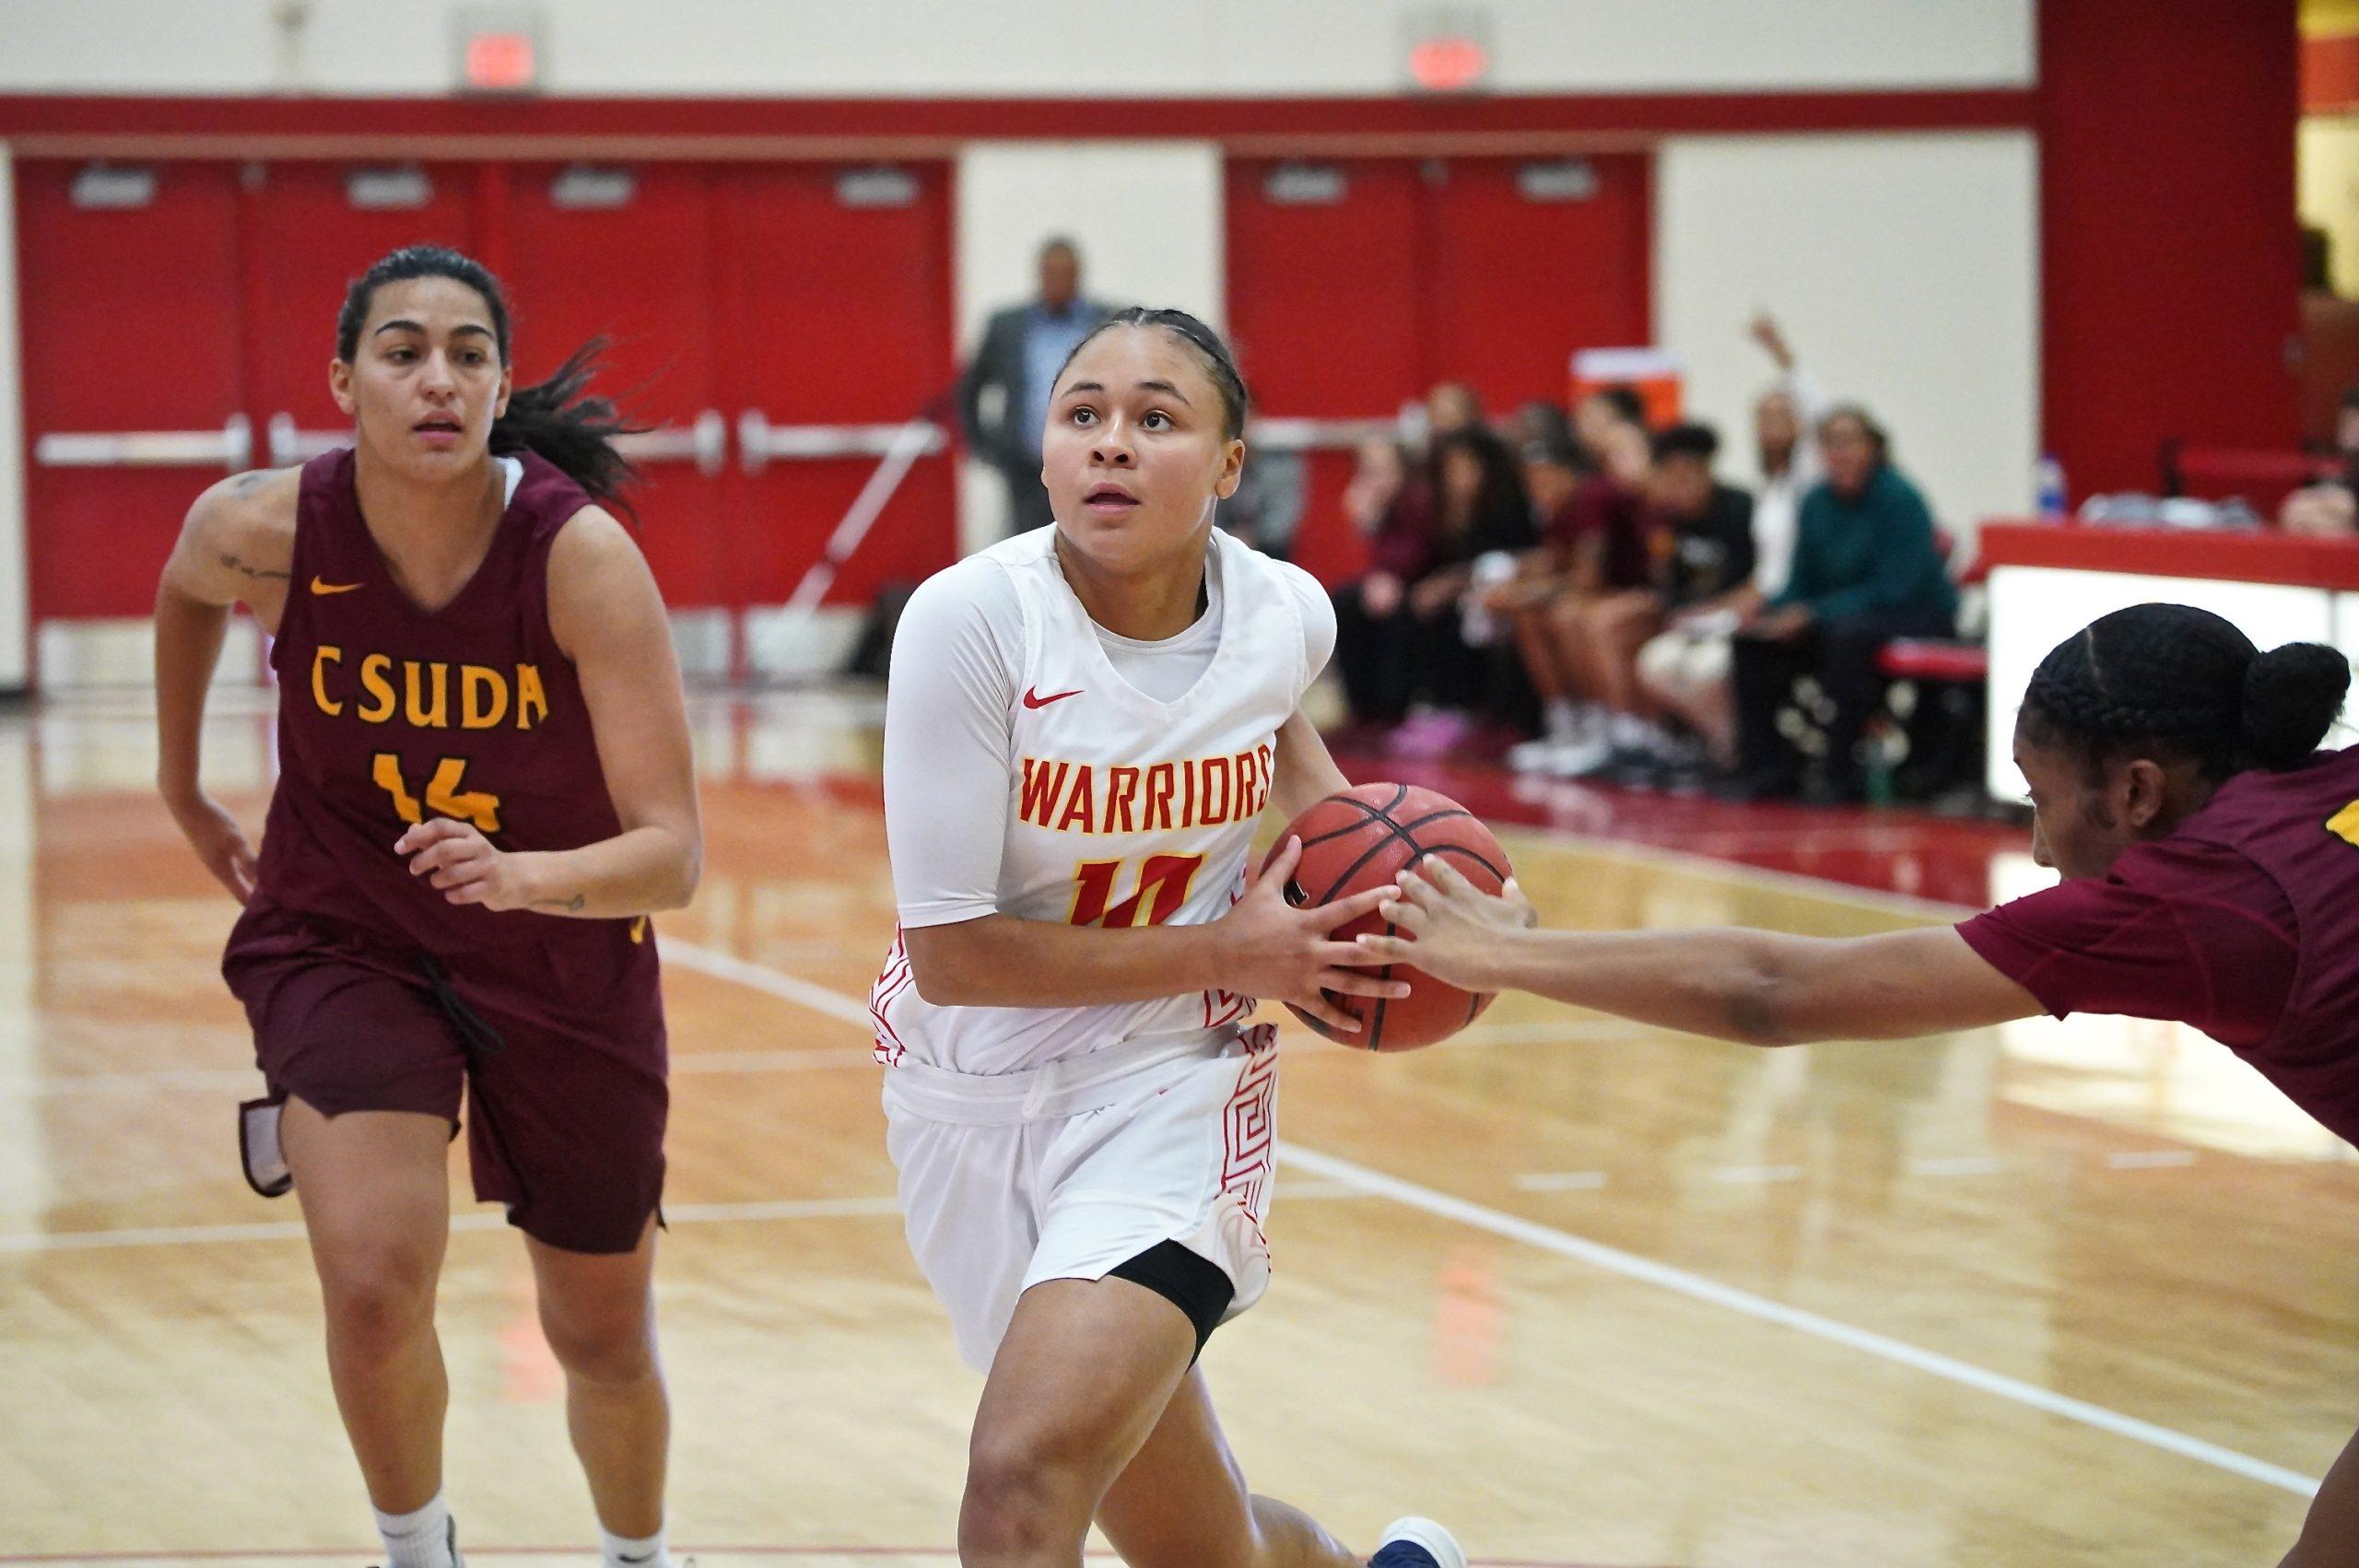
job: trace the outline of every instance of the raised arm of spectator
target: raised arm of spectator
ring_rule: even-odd
[[[1749,328],[1751,337],[1764,349],[1778,370],[1778,389],[1791,400],[1799,427],[1805,432],[1813,431],[1829,406],[1815,381],[1801,366],[1795,354],[1774,318],[1765,311],[1755,316]],[[1797,462],[1811,462],[1811,446],[1806,438],[1797,451]]]

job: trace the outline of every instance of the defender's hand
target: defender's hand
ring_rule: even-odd
[[[1356,942],[1371,961],[1409,965],[1446,983],[1478,992],[1500,989],[1503,938],[1537,924],[1536,911],[1511,877],[1497,896],[1484,894],[1446,860],[1436,857],[1420,862],[1418,871],[1402,875],[1401,897],[1381,902],[1379,912],[1402,935],[1361,935]]]

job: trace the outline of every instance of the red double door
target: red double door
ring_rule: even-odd
[[[784,602],[876,464],[873,454],[750,460],[736,433],[748,412],[768,427],[824,427],[848,434],[912,419],[940,394],[953,375],[949,171],[940,163],[860,170],[816,164],[581,169],[534,164],[434,165],[373,171],[324,163],[241,165],[169,162],[94,178],[83,165],[30,160],[18,167],[32,605],[36,619],[142,614],[151,602],[156,573],[193,496],[230,467],[291,461],[349,430],[326,392],[335,319],[348,280],[395,246],[434,240],[478,255],[509,285],[518,384],[538,380],[589,337],[609,340],[597,387],[660,433],[635,497],[643,544],[673,606],[737,608]],[[949,458],[936,454],[917,462],[830,597],[860,603],[887,578],[922,575],[952,558],[955,532]],[[137,432],[231,433],[242,419],[252,450],[184,462],[107,463],[47,437]]]
[[[1266,416],[1334,421],[1390,418],[1441,380],[1468,381],[1496,416],[1530,399],[1565,399],[1571,355],[1581,348],[1635,346],[1651,342],[1649,161],[1638,154],[1573,158],[1232,160],[1226,170],[1227,312],[1260,411]],[[1334,504],[1353,462],[1348,451],[1314,451],[1296,559],[1326,579],[1350,574],[1362,556]]]

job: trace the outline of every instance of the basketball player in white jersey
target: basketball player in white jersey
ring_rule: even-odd
[[[1355,1568],[1362,1561],[1297,1508],[1247,1492],[1194,1362],[1215,1326],[1251,1305],[1267,1287],[1275,1082],[1273,1030],[1244,1023],[1257,997],[1289,1000],[1343,1029],[1354,1026],[1327,994],[1399,996],[1407,988],[1354,968],[1357,950],[1329,934],[1391,895],[1380,889],[1307,910],[1284,897],[1298,844],[1250,880],[1249,841],[1265,806],[1291,815],[1346,784],[1297,706],[1335,640],[1330,601],[1309,575],[1255,553],[1211,526],[1242,474],[1247,392],[1219,336],[1179,310],[1120,312],[1076,348],[1054,384],[1042,463],[1057,524],[1000,544],[932,578],[910,601],[893,652],[886,734],[885,803],[901,930],[872,999],[900,1198],[915,1258],[951,1315],[963,1358],[988,1376],[976,1420],[957,1536],[966,1568],[1077,1568],[1092,1518],[1133,1568]],[[1464,1568],[1464,1554],[1437,1524],[1407,1518],[1390,1527],[1371,1562],[1380,1568]]]

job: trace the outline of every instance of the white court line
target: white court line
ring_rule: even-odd
[[[268,1223],[107,1229],[46,1233],[0,1234],[0,1255],[20,1255],[133,1247],[298,1240],[306,1235],[300,1221]],[[890,1194],[827,1199],[760,1200],[722,1203],[664,1205],[663,1212],[667,1225],[896,1216],[900,1212],[898,1199]],[[1317,1180],[1291,1181],[1284,1189],[1290,1201],[1361,1199],[1372,1196],[1352,1184]],[[486,1232],[509,1228],[503,1214],[464,1211],[452,1217],[453,1231]]]
[[[2106,1155],[2105,1164],[2112,1169],[2129,1169],[2178,1168],[2195,1164],[2199,1158],[2193,1152],[2182,1150],[2157,1150],[2152,1151],[2114,1153]]]
[[[1581,1191],[1601,1189],[1608,1184],[1607,1173],[1600,1171],[1524,1173],[1516,1176],[1513,1184],[1520,1189],[1532,1191]]]
[[[1801,873],[1759,867],[1661,846],[1602,837],[1575,830],[1531,827],[1519,825],[1508,826],[1501,836],[1508,841],[1529,837],[1604,859],[1667,868],[1728,883],[1754,885],[1829,902],[1844,903],[1939,923],[1951,923],[1983,911],[1983,907],[1953,903],[1841,883]]]
[[[247,1095],[262,1093],[262,1079],[257,1069],[233,1070],[171,1070],[49,1075],[0,1080],[0,1100],[129,1095],[180,1090]],[[786,1073],[844,1070],[875,1065],[873,1053],[866,1050],[696,1051],[672,1057],[669,1071],[674,1075]]]
[[[1344,1186],[1768,1323],[1785,1327],[2048,1413],[2155,1447],[2300,1496],[2315,1494],[2318,1480],[2198,1438],[1875,1332],[1816,1314],[1281,1140],[1280,1157],[1303,1169]],[[691,952],[693,965],[866,1026],[867,1009],[851,999],[758,965],[685,943],[666,942],[666,953]],[[1824,897],[1824,886],[1808,878],[1792,878]]]
[[[690,942],[662,936],[659,949],[663,961],[728,980],[793,1001],[812,1011],[870,1029],[874,1022],[864,1002],[823,987],[734,955]]]
[[[1281,1140],[1280,1156],[1300,1168],[1423,1211],[1718,1306],[1857,1350],[2077,1422],[2126,1437],[2306,1498],[2317,1491],[2317,1480],[2163,1426],[2130,1416],[1936,1352],[1449,1195]]]
[[[142,1246],[302,1239],[306,1232],[299,1220],[272,1223],[105,1229],[87,1231],[0,1235],[0,1254],[32,1254]],[[856,1218],[898,1213],[897,1202],[891,1196],[664,1206],[663,1216],[669,1224],[790,1219]],[[452,1231],[496,1231],[509,1228],[503,1213],[463,1212],[452,1216]]]

